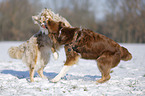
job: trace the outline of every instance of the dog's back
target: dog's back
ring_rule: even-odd
[[[50,55],[50,51],[52,44],[52,43],[49,37],[47,36],[49,35],[43,34],[41,31],[35,34],[26,42],[25,42],[22,44],[18,46],[9,48],[8,52],[10,57],[16,59],[22,59],[23,62],[26,63],[27,67],[28,66],[31,64],[39,63],[45,66],[44,64],[47,64],[49,60]]]
[[[77,46],[75,51],[80,52],[78,53],[83,53],[81,54],[83,58],[90,59],[97,59],[97,57],[101,56],[103,54],[110,52],[110,54],[113,54],[118,51],[120,54],[120,56],[121,60],[125,60],[126,61],[131,59],[132,57],[131,53],[129,53],[129,52],[126,48],[122,47],[117,43],[111,39],[101,34],[95,33],[92,31],[87,29],[83,29],[79,32],[78,33],[79,35],[80,33],[80,37],[77,38],[82,38],[77,42],[74,44]],[[82,34],[83,34],[82,37],[81,34]]]

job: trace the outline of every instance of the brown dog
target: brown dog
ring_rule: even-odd
[[[119,64],[120,60],[124,60],[126,61],[131,59],[132,57],[132,56],[128,51],[126,48],[120,46],[119,44],[103,35],[96,33],[88,29],[84,29],[76,28],[65,27],[65,24],[61,22],[55,22],[50,19],[46,21],[46,28],[48,29],[49,33],[49,35],[53,41],[53,42],[57,42],[61,45],[65,45],[66,59],[64,66],[61,71],[52,81],[52,82],[56,82],[60,80],[62,76],[64,76],[67,71],[68,71],[69,67],[73,65],[78,61],[79,57],[86,59],[93,59],[97,61],[97,64],[100,71],[102,75],[102,78],[99,80],[97,80],[97,83],[102,83],[110,79],[110,69],[113,68]]]

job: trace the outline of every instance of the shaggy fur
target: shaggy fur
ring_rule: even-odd
[[[79,58],[80,57],[86,59],[92,59],[97,61],[97,64],[100,71],[102,75],[102,78],[99,80],[97,80],[97,83],[102,83],[110,79],[110,69],[115,67],[119,64],[120,60],[124,60],[126,61],[131,59],[132,57],[132,56],[128,51],[126,48],[120,46],[119,44],[103,35],[96,33],[88,29],[72,28],[64,26],[66,25],[62,22],[56,22],[50,19],[46,21],[47,26],[45,27],[47,27],[50,33],[51,39],[54,41],[52,42],[57,42],[61,45],[65,45],[66,59],[64,66],[71,66],[77,62]],[[61,71],[60,74],[53,79],[52,82],[56,82],[60,80],[60,79],[68,69],[68,67],[64,68],[66,67],[63,68],[64,72]]]
[[[59,22],[60,21],[64,23],[66,25],[64,26],[71,27],[70,23],[63,17],[58,14],[56,14],[52,11],[49,9],[46,8],[42,10],[38,15],[32,16],[32,20],[35,22],[33,23],[39,25],[39,26],[43,33],[44,31],[46,35],[47,33],[48,35],[48,30],[46,28],[45,22],[46,23],[45,21],[49,20],[47,19],[52,19],[54,21]],[[57,42],[53,42],[53,46],[55,50],[56,49],[59,50],[60,46]]]
[[[32,18],[35,24],[37,24],[41,27],[45,29],[45,28],[44,24],[46,20],[51,19],[54,21],[59,22],[60,21],[64,23],[66,23],[64,24],[68,27],[71,27],[70,23],[63,17],[58,14],[56,14],[52,11],[49,9],[46,8],[42,10],[38,15],[32,16]]]
[[[51,48],[52,48],[52,52],[56,54],[54,49],[52,47],[52,43],[49,37],[40,31],[41,32],[39,32],[33,36],[26,42],[17,47],[13,47],[9,48],[8,52],[11,58],[19,59],[23,59],[21,60],[29,67],[30,71],[30,81],[33,82],[34,80],[34,71],[36,70],[40,76],[40,77],[45,78],[46,78],[43,74],[43,70],[44,68],[47,64],[48,63],[51,51],[50,52]]]

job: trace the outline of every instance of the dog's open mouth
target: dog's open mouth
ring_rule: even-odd
[[[47,24],[41,24],[41,27],[45,29],[48,29],[46,25]]]

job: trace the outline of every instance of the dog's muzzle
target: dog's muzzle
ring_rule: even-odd
[[[45,21],[43,21],[43,23],[41,25],[43,28],[48,29],[47,25]]]
[[[48,24],[44,23],[45,28],[48,29],[47,25]]]

